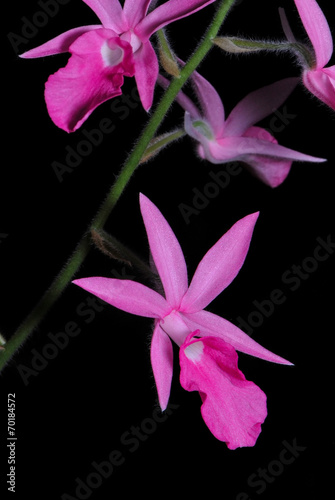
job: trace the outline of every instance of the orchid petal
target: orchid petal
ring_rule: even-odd
[[[285,9],[280,7],[278,9],[281,23],[283,31],[288,41],[294,43],[296,42],[296,39],[292,31],[286,15]]]
[[[147,111],[151,108],[153,100],[154,91],[159,70],[158,60],[155,51],[149,42],[145,42],[134,55],[135,71],[135,78],[140,98],[144,109]]]
[[[183,388],[189,391],[199,391],[202,400],[201,413],[204,420],[209,429],[216,438],[227,443],[228,449],[254,445],[261,431],[261,425],[267,416],[266,396],[262,390],[252,382],[246,380],[242,372],[237,367],[237,354],[233,348],[220,339],[213,338],[190,339],[190,336],[180,349],[180,364],[181,368],[180,381]]]
[[[238,103],[227,118],[224,129],[224,137],[241,135],[250,127],[269,115],[285,102],[285,101],[295,88],[299,82],[299,78],[294,77],[283,79],[274,83],[263,87],[250,93]]]
[[[172,308],[178,307],[182,298],[186,291],[188,286],[187,270],[185,260],[179,243],[171,228],[161,213],[153,203],[141,193],[140,198],[140,203],[141,211],[147,234],[151,252],[153,259],[165,291],[166,299]]]
[[[288,160],[283,160],[266,157],[258,155],[249,155],[245,160],[245,168],[254,176],[270,187],[275,188],[282,184],[287,177],[291,169],[292,165],[292,161]]]
[[[216,137],[220,136],[225,126],[225,110],[221,99],[218,93],[210,83],[198,73],[194,72],[192,76],[192,81],[195,87],[196,93],[200,103],[203,112],[203,116],[210,125]]]
[[[199,264],[196,270],[190,285],[181,303],[180,308],[181,311],[188,314],[199,311],[205,307],[231,283],[238,273],[243,264],[247,254],[255,224],[258,217],[259,213],[253,213],[241,219],[232,226],[205,255]]]
[[[100,277],[91,277],[74,280],[73,283],[96,296],[115,307],[124,311],[135,315],[153,318],[163,318],[171,309],[164,298],[159,294],[153,290],[139,283],[134,281]]]
[[[151,362],[158,395],[158,398],[161,410],[164,411],[168,404],[170,394],[173,371],[173,350],[172,343],[169,337],[160,327],[159,322],[156,323],[151,342],[151,351],[150,349]]]
[[[136,27],[135,33],[143,40],[148,40],[153,33],[170,23],[187,16],[201,9],[214,2],[216,0],[169,0],[159,6],[148,14]]]
[[[129,27],[133,28],[135,26],[145,17],[149,6],[152,0],[125,0],[124,6],[123,10],[125,18]]]
[[[251,174],[258,178],[263,182],[273,188],[278,186],[285,180],[289,173],[292,165],[292,160],[279,159],[260,155],[250,155],[245,158],[245,167],[249,170]],[[265,129],[257,127],[252,127],[244,133],[244,137],[255,137],[257,138],[262,137],[262,139],[277,144],[277,140]]]
[[[331,32],[326,18],[318,4],[315,0],[294,0],[301,19],[305,29],[310,39],[316,54],[317,68],[323,68],[329,61],[332,55],[333,49],[333,44]]]
[[[293,365],[290,362],[268,350],[260,345],[239,328],[225,319],[208,311],[202,311],[191,314],[180,313],[184,322],[185,322],[190,329],[190,331],[200,330],[202,336],[212,336],[220,338],[231,345],[237,350],[245,353],[271,362],[288,365]]]
[[[319,99],[326,104],[332,109],[335,110],[335,66],[332,67],[316,70],[305,71],[303,74],[303,80],[304,84],[309,91]]]
[[[333,65],[333,66],[325,68],[324,67],[321,71],[328,76],[332,86],[335,88],[335,65]]]
[[[275,158],[299,161],[317,162],[316,163],[327,161],[324,159],[304,154],[269,141],[252,137],[229,137],[227,138],[221,139],[216,143],[213,141],[209,143],[210,151],[213,159],[213,163],[221,163],[227,161],[236,160],[247,161],[248,155],[261,155]]]
[[[127,25],[125,21],[123,11],[119,0],[83,0],[95,13],[102,23],[105,28],[111,29],[115,30],[118,34],[120,34],[128,29]]]
[[[53,55],[68,52],[70,47],[75,40],[80,36],[87,32],[93,30],[97,30],[103,27],[100,25],[93,25],[89,26],[84,26],[72,29],[67,31],[43,44],[20,55],[21,58],[35,58]]]
[[[123,75],[132,76],[134,72],[131,47],[128,43],[121,40],[110,30],[101,29],[85,33],[74,42],[70,48],[71,56],[66,67],[61,69],[49,77],[45,89],[45,98],[49,114],[55,124],[67,132],[71,132],[79,128],[97,106],[105,101],[122,93],[120,89],[123,83]]]

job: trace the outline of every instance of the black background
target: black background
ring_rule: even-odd
[[[269,188],[245,171],[237,176],[186,223],[180,211],[180,203],[192,206],[195,188],[204,193],[211,179],[209,174],[227,169],[197,160],[191,140],[185,139],[137,170],[105,228],[147,260],[148,246],[138,206],[139,191],[149,197],[168,219],[184,250],[191,277],[201,257],[236,220],[259,209],[260,213],[246,262],[234,282],[208,308],[235,323],[239,316],[246,320],[255,308],[253,302],[267,300],[274,289],[279,289],[287,298],[251,333],[258,342],[296,364],[292,367],[276,365],[241,354],[239,364],[246,377],[259,385],[268,396],[268,415],[255,447],[231,451],[211,435],[201,418],[199,395],[180,388],[177,361],[170,400],[174,407],[164,422],[153,424],[157,404],[149,357],[151,320],[128,315],[109,306],[88,305],[89,294],[71,285],[1,374],[1,495],[6,493],[7,456],[7,393],[16,393],[16,498],[59,499],[66,493],[75,498],[78,478],[85,482],[95,470],[92,464],[106,461],[113,450],[119,450],[123,461],[87,498],[114,498],[115,494],[169,495],[198,493],[204,487],[208,495],[231,500],[304,498],[308,493],[315,498],[329,498],[333,491],[331,456],[334,452],[332,396],[333,390],[333,282],[334,258],[332,254],[295,287],[283,281],[283,274],[313,255],[319,238],[335,240],[333,219],[334,195],[334,113],[309,95],[300,85],[286,102],[287,112],[295,116],[275,135],[282,145],[329,160],[324,164],[294,164],[288,178],[276,189]],[[36,1],[16,2],[5,8],[2,56],[5,60],[3,82],[2,166],[0,173],[0,248],[1,330],[8,338],[37,302],[67,259],[95,213],[148,119],[146,114],[132,97],[131,105],[112,114],[110,101],[100,106],[77,132],[69,135],[56,127],[48,117],[42,93],[48,75],[67,63],[67,55],[23,61],[8,38],[8,33],[21,34],[25,16],[29,21],[41,9]],[[261,86],[300,72],[290,56],[262,55],[231,57],[214,48],[198,70],[217,87],[228,113],[243,96]],[[244,0],[230,13],[222,33],[260,37],[282,38],[277,6],[285,6],[299,39],[306,37],[291,1],[272,2]],[[73,27],[97,22],[93,13],[81,0],[70,0],[25,44],[18,45],[21,53]],[[170,26],[168,32],[177,54],[185,60],[194,50],[214,12],[213,5],[203,11]],[[91,131],[108,117],[116,126],[60,183],[51,164],[65,161],[67,146],[76,149],[84,137],[83,130]],[[93,249],[77,276],[130,276],[140,281],[142,276]],[[81,331],[24,382],[18,367],[32,367],[34,352],[43,355],[51,341],[48,335],[63,332],[69,322],[75,322]],[[163,132],[182,123],[182,112],[174,105],[161,128]],[[299,449],[291,464],[279,464],[286,443],[298,445]],[[143,441],[124,442],[121,436],[142,425]],[[319,1],[332,27],[335,17],[326,1]],[[123,94],[134,97],[134,80],[126,80]],[[268,479],[258,477],[265,468]],[[271,116],[261,124],[268,128]]]

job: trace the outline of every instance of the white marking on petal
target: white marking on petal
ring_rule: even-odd
[[[142,43],[139,37],[133,33],[132,34],[130,39],[130,43],[132,47],[134,54],[142,45]]]
[[[101,53],[105,66],[115,66],[121,63],[123,59],[124,54],[124,50],[121,47],[117,46],[113,49],[110,48],[107,40],[103,45],[101,49]]]
[[[122,40],[126,41],[131,45],[133,53],[134,53],[142,46],[142,42],[139,37],[135,34],[134,34],[132,30],[129,30],[121,35],[120,38]]]
[[[186,347],[184,352],[185,352],[186,357],[191,361],[195,363],[200,361],[201,360],[204,346],[203,342],[199,341],[197,341],[190,344],[190,345]]]

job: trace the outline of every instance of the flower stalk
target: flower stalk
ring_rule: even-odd
[[[164,148],[173,142],[185,136],[186,134],[185,129],[178,129],[158,136],[151,140],[141,160],[141,164],[145,163],[150,160],[154,157]]]
[[[295,41],[284,41],[274,42],[266,40],[252,40],[235,37],[217,37],[213,39],[213,44],[214,44],[226,52],[235,54],[246,53],[252,53],[264,51],[271,52],[290,52],[294,54],[309,67],[313,67],[315,64],[315,59],[313,54],[309,48],[305,44]]]

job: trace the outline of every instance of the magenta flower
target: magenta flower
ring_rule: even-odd
[[[252,92],[239,102],[226,119],[223,105],[219,95],[210,83],[196,71],[191,79],[200,104],[200,110],[184,93],[179,93],[176,99],[185,110],[185,129],[188,135],[195,139],[198,143],[197,151],[200,157],[214,164],[236,161],[243,162],[250,172],[271,187],[276,187],[284,181],[290,170],[293,160],[299,161],[322,162],[326,160],[304,154],[279,145],[276,139],[265,129],[254,125],[279,107],[287,98],[294,89],[300,79],[294,78],[287,78]],[[158,82],[163,86],[167,86],[167,80],[160,76]]]
[[[83,0],[95,12],[102,24],[85,26],[72,29],[36,48],[21,54],[22,58],[31,58],[42,57],[70,51],[71,56],[66,66],[49,77],[45,87],[45,99],[49,114],[56,125],[69,133],[78,129],[98,105],[122,93],[123,76],[135,77],[141,101],[146,111],[151,107],[158,71],[158,59],[149,40],[153,33],[170,23],[187,16],[205,7],[216,0],[169,0],[147,14],[147,12],[152,0],[125,0],[123,9],[118,0]]]
[[[306,61],[302,61],[304,69],[302,74],[303,82],[307,89],[315,96],[335,111],[335,66],[326,67],[331,58],[333,51],[333,41],[329,25],[321,9],[315,0],[294,0],[302,22],[310,40],[313,48],[313,64],[310,64]],[[286,18],[282,19],[284,30],[290,42],[296,42],[289,27]]]
[[[169,399],[173,369],[173,351],[171,339],[180,347],[181,385],[188,391],[198,390],[203,401],[202,416],[212,433],[219,439],[226,442],[229,448],[233,449],[239,446],[250,446],[254,444],[260,431],[260,426],[266,416],[266,398],[263,392],[251,382],[247,381],[237,367],[237,350],[275,363],[292,364],[267,350],[230,322],[204,309],[207,305],[231,283],[238,273],[246,257],[258,213],[251,214],[238,221],[206,254],[199,263],[189,287],[185,260],[180,246],[172,230],[158,209],[144,195],[140,195],[140,205],[153,260],[163,286],[165,296],[137,282],[101,277],[92,277],[74,280],[74,283],[115,307],[136,315],[154,318],[155,324],[151,344],[151,361],[161,409],[166,409]]]

